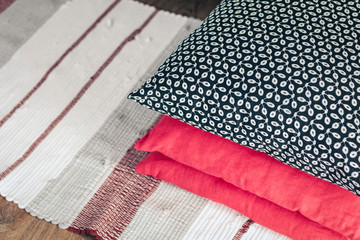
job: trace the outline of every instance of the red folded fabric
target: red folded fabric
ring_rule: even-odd
[[[136,169],[139,174],[143,174],[150,175],[164,181],[169,182],[198,195],[223,204],[240,212],[249,217],[256,222],[277,232],[296,240],[307,240],[311,239],[322,240],[343,240],[347,238],[336,232],[306,218],[299,213],[287,210],[265,199],[259,197],[247,191],[245,191],[221,179],[204,173],[195,169],[172,160],[160,153],[154,152],[149,155],[137,165]]]
[[[243,190],[248,191],[277,205],[292,212],[298,212],[306,218],[335,231],[351,239],[360,239],[360,198],[354,194],[338,186],[291,167],[263,153],[253,150],[186,124],[178,120],[164,116],[152,130],[135,145],[135,149],[151,152],[158,152],[178,162],[230,183]]]

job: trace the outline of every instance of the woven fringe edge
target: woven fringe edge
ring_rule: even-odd
[[[100,236],[96,230],[85,228],[87,229],[78,229],[71,227],[70,226],[67,230],[71,232],[73,232],[79,234],[83,236],[85,235],[89,235],[93,236],[98,240],[104,240],[104,238]],[[114,240],[116,239],[114,238],[110,238]]]

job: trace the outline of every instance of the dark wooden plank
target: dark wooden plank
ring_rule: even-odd
[[[18,239],[25,240],[85,240],[83,239],[92,240],[96,237],[88,236],[82,236],[78,234],[74,233],[58,228],[57,225],[52,224],[45,221],[32,216],[24,210],[18,208],[18,206],[14,203],[6,201],[4,197],[0,197],[0,239],[4,239],[14,240]]]
[[[186,16],[193,17],[200,19],[205,19],[208,15],[217,5],[217,4],[221,2],[220,0],[136,0],[142,2],[149,5],[155,6],[156,8],[172,12]]]
[[[55,225],[39,219],[30,215],[24,210],[18,208],[16,204],[7,201],[2,197],[0,197],[0,239],[23,240],[65,240],[96,239],[91,236],[82,236],[59,228]],[[210,12],[221,0],[137,0],[149,5],[155,6],[156,8],[195,18],[204,19]]]

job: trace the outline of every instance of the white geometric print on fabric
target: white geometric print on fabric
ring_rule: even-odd
[[[120,161],[130,147],[153,124],[158,114],[141,107],[130,101],[125,101],[128,92],[136,86],[140,86],[139,82],[149,78],[177,45],[200,24],[199,20],[184,17],[163,11],[159,11],[149,24],[131,41],[124,48],[112,61],[76,104],[31,155],[14,169],[0,181],[0,194],[24,208],[33,215],[67,228],[96,194],[103,183],[108,181],[117,161]],[[4,143],[0,146],[1,163],[3,170],[16,161],[24,152],[47,127],[51,119],[55,118],[71,100],[80,88],[102,64],[116,47],[153,12],[155,8],[130,0],[93,0],[90,6],[86,0],[69,1],[61,7],[58,0],[52,0],[46,5],[43,0],[32,0],[25,4],[37,6],[43,12],[24,25],[23,20],[34,14],[34,9],[21,7],[23,1],[17,1],[0,15],[5,24],[13,29],[0,34],[14,40],[14,31],[18,32],[17,23],[24,31],[10,50],[5,46],[0,47],[9,59],[16,49],[19,49],[0,71],[0,80],[4,83],[0,89],[2,99],[0,109],[3,117],[27,94],[49,69],[54,69],[47,79],[0,129],[5,137],[1,138]],[[143,204],[139,205],[136,214],[121,236],[125,239],[140,239],[135,236],[144,236],[148,239],[148,228],[153,232],[153,239],[162,239],[158,236],[169,236],[173,239],[178,239],[185,234],[190,236],[202,226],[210,227],[213,233],[232,235],[246,217],[229,219],[229,212],[238,215],[232,210],[169,184],[162,182],[159,186]],[[95,209],[98,214],[89,216],[101,230],[107,229],[112,238],[121,232],[116,228],[133,215],[135,211],[126,211],[125,218],[104,218],[108,221],[102,221],[102,216],[115,215],[113,209],[125,209],[113,194],[105,194],[97,201],[106,203],[107,208],[102,211]],[[127,190],[128,186],[111,184],[113,188],[124,187],[125,191],[119,191],[131,204],[139,203],[139,199]],[[256,231],[248,229],[256,239],[263,239],[264,233],[273,231],[260,226]],[[204,206],[215,205],[214,212],[205,212]],[[285,237],[273,232],[272,239],[284,239]],[[127,172],[135,170],[125,164],[121,170]],[[50,67],[65,55],[56,68]],[[195,219],[197,225],[189,228]],[[130,186],[136,186],[132,178]],[[227,221],[218,221],[225,216]],[[217,222],[213,223],[215,214]],[[72,50],[66,55],[67,49]],[[61,8],[54,14],[56,8]],[[82,227],[86,227],[84,220]]]
[[[287,164],[313,175],[336,184],[355,193],[360,196],[360,61],[360,0],[326,0],[322,1],[286,0],[267,1],[257,0],[224,0],[209,16],[199,28],[180,45],[158,70],[153,78],[149,79],[143,87],[133,92],[129,97],[147,107],[179,119],[194,126],[252,148],[266,153]]]

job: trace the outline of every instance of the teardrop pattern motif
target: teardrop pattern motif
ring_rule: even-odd
[[[209,16],[198,29],[183,41],[152,77],[139,89],[130,94],[130,98],[149,108],[181,120],[189,124],[259,151],[264,152],[285,163],[308,173],[338,185],[355,193],[360,196],[360,17],[360,0],[224,0]]]

